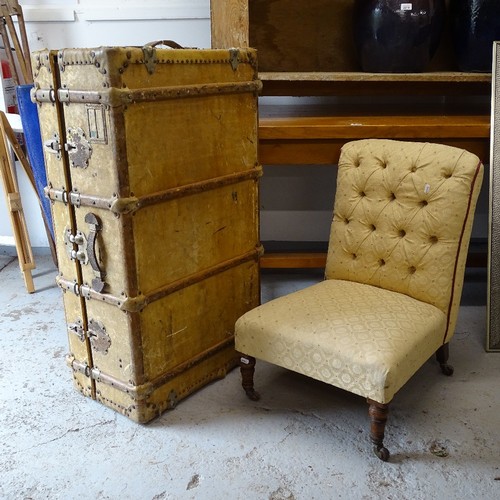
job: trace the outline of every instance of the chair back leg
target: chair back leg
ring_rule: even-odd
[[[448,364],[449,352],[449,344],[447,343],[441,346],[436,352],[436,358],[440,366],[442,373],[448,376],[453,375],[454,370],[453,366]]]

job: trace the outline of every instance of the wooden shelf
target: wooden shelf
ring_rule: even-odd
[[[370,138],[382,138],[438,142],[467,149],[476,154],[486,163],[489,159],[490,118],[488,105],[478,105],[470,107],[444,104],[433,104],[430,109],[428,105],[403,106],[399,105],[369,106],[305,106],[301,107],[283,106],[270,106],[262,108],[259,123],[259,151],[261,163],[265,165],[286,164],[337,164],[341,146],[351,140]]]
[[[397,73],[334,72],[260,72],[259,77],[263,83],[262,95],[270,96],[275,95],[307,96],[344,95],[488,95],[491,91],[491,73],[469,73],[449,71],[437,71],[433,72],[403,74]]]
[[[321,269],[325,267],[327,253],[311,252],[302,252],[300,253],[292,252],[266,253],[260,258],[260,269]],[[470,252],[468,256],[466,265],[469,267],[487,267],[487,256],[485,252]]]
[[[290,252],[288,253],[265,253],[260,259],[260,265],[261,269],[279,269],[302,268],[324,268],[326,263],[326,253],[311,252],[307,253]]]
[[[425,82],[429,83],[436,82],[481,83],[487,83],[491,84],[491,73],[447,71],[441,71],[414,73],[371,73],[359,72],[260,72],[259,77],[264,81],[334,81],[351,82],[355,81],[368,82],[387,82],[391,81],[408,82]]]

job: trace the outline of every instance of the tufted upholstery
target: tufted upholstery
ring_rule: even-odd
[[[479,158],[462,149],[427,143],[404,143],[388,140],[363,140],[349,143],[343,147],[339,165],[338,179],[326,272],[326,278],[362,282],[402,293],[436,306],[448,316],[450,321],[442,340],[448,340],[453,332],[461,294],[466,257],[475,204],[482,177]]]
[[[482,165],[476,156],[463,150],[442,145],[384,140],[362,140],[348,143],[342,148],[326,270],[325,281],[263,305],[245,314],[236,324],[236,349],[246,355],[262,359],[331,384],[385,405],[429,357],[451,338],[455,326],[474,211],[483,175]]]

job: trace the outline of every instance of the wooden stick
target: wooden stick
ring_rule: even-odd
[[[11,15],[6,14],[4,9],[2,9],[4,18],[15,50],[15,54],[19,64],[23,77],[25,83],[30,82],[31,76],[28,72],[28,70],[26,62],[26,58],[20,43]]]
[[[0,112],[1,123],[0,132],[0,167],[3,183],[7,205],[9,210],[19,264],[25,283],[26,288],[29,293],[33,293],[35,289],[31,272],[36,267],[23,210],[20,194],[15,172],[15,163],[9,148],[9,142],[4,127],[4,119],[6,120],[4,113]]]
[[[25,24],[24,17],[21,7],[19,5],[18,18],[18,24],[21,36],[22,43],[23,49],[23,54],[26,67],[27,71],[26,82],[24,83],[33,83],[33,76],[31,62],[31,54],[28,41]]]
[[[0,36],[2,39],[7,58],[11,67],[12,77],[16,85],[20,85],[19,77],[16,64],[14,59],[12,47],[10,43],[10,39],[7,32],[6,27],[5,19],[3,16],[0,20]],[[3,9],[2,11],[2,17],[3,15]]]

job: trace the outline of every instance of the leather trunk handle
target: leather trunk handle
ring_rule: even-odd
[[[160,45],[163,45],[169,47],[173,49],[183,49],[184,47],[172,40],[157,40],[159,41],[154,41],[146,44],[146,46],[156,47]]]

